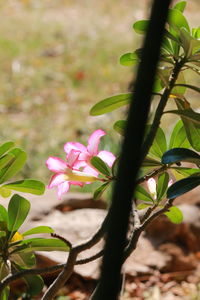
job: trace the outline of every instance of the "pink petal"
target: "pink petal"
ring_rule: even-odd
[[[64,146],[64,150],[67,154],[72,150],[77,150],[81,152],[87,152],[87,151],[86,147],[82,144],[77,142],[67,142]]]
[[[67,181],[64,182],[58,185],[58,192],[57,190],[58,198],[60,201],[61,197],[63,194],[68,192],[70,187],[70,183]]]
[[[80,151],[72,150],[67,154],[67,161],[68,165],[72,168],[76,163],[77,161],[78,163],[78,158],[80,154]]]
[[[46,186],[50,189],[56,186],[57,186],[62,183],[66,181],[65,176],[65,174],[61,173],[56,173],[58,174],[54,174],[51,178],[48,186]]]
[[[67,166],[66,162],[63,160],[57,157],[49,157],[46,162],[46,165],[50,171],[57,172],[64,172],[66,170]]]
[[[99,172],[95,169],[89,166],[85,166],[87,167],[83,168],[83,172],[86,173],[87,173],[96,177],[98,177]]]
[[[81,187],[85,184],[83,182],[71,181],[70,180],[70,184],[75,185],[77,185]]]
[[[93,156],[97,155],[98,153],[98,148],[100,140],[101,137],[107,134],[103,131],[104,130],[99,129],[95,131],[94,131],[90,136],[88,140],[88,144],[87,149],[89,153]]]
[[[100,151],[97,156],[101,158],[104,162],[108,164],[109,167],[113,167],[112,166],[116,158],[115,155],[108,151],[102,150],[104,151]]]

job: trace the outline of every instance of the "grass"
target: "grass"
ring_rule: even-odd
[[[93,129],[104,128],[112,138],[112,143],[108,143],[108,138],[105,146],[108,150],[117,148],[119,140],[111,128],[114,121],[120,116],[120,112],[95,118],[89,116],[89,109],[98,101],[108,96],[127,91],[127,87],[131,79],[131,69],[120,66],[118,60],[120,55],[140,46],[140,40],[132,32],[131,27],[133,22],[147,15],[147,1],[115,0],[94,1],[90,0],[79,1],[59,0],[54,1],[46,0],[10,0],[0,2],[1,15],[0,38],[0,111],[1,115],[0,126],[2,141],[11,140],[15,141],[17,145],[23,147],[28,153],[29,159],[23,175],[48,181],[49,173],[45,166],[45,161],[49,155],[58,155],[64,158],[63,146],[65,142],[73,140],[81,142],[85,142]],[[197,26],[199,2],[191,0],[188,4],[188,13],[192,22]]]

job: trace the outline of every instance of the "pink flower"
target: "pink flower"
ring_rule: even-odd
[[[109,167],[112,167],[113,163],[114,162],[116,158],[111,152],[103,150],[104,151],[99,151],[98,148],[100,141],[101,137],[107,134],[103,131],[104,130],[98,129],[91,134],[88,140],[88,144],[87,147],[80,143],[76,142],[68,142],[64,145],[64,149],[68,156],[71,150],[81,151],[78,160],[79,158],[80,164],[79,166],[82,166],[84,172],[91,174],[95,176],[98,176],[99,172],[91,165],[90,161],[93,156],[97,156],[101,158],[104,162],[108,164]]]
[[[99,179],[95,176],[84,172],[79,171],[78,169],[80,165],[80,161],[78,160],[80,153],[80,151],[72,150],[67,154],[67,161],[65,161],[57,157],[49,157],[46,162],[46,164],[49,170],[55,173],[51,178],[48,188],[58,187],[58,198],[60,199],[62,195],[63,194],[69,191],[70,185],[77,185],[82,187],[84,184],[93,182]]]

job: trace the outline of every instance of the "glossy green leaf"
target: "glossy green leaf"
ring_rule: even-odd
[[[182,45],[186,55],[186,57],[189,57],[197,51],[199,50],[200,46],[200,41],[191,36],[189,32],[186,29],[182,28],[180,30],[180,39],[182,43]]]
[[[126,105],[130,103],[131,95],[131,93],[128,93],[124,94],[119,94],[105,99],[99,102],[92,107],[90,111],[90,115],[95,116],[104,114],[112,111],[119,108],[120,107]]]
[[[181,178],[190,176],[191,175],[195,175],[193,174],[199,173],[199,169],[192,168],[182,167],[172,167],[169,169],[173,171],[174,170],[180,174],[181,174]],[[179,178],[180,180],[180,175]]]
[[[6,181],[18,173],[24,165],[26,161],[27,157],[26,153],[20,149],[18,148],[13,148],[9,153],[13,155],[14,155],[14,157],[9,165],[0,170],[0,183],[2,183]]]
[[[123,136],[124,136],[125,132],[125,130],[127,122],[126,120],[119,120],[115,122],[113,126],[114,130]]]
[[[185,148],[174,148],[165,152],[162,157],[162,163],[165,164],[171,164],[184,161],[185,162],[190,162],[195,164],[200,165],[200,155],[192,150]]]
[[[172,185],[169,188],[167,192],[167,196],[169,199],[173,199],[178,197],[187,192],[188,192],[193,189],[200,185],[200,176],[196,176],[199,175],[200,175],[200,173],[195,174],[197,175],[193,175],[189,177],[183,179],[176,182]]]
[[[33,234],[48,233],[53,233],[54,231],[51,227],[47,226],[39,226],[35,227],[21,234],[24,236],[32,235]]]
[[[106,176],[110,176],[110,170],[108,166],[100,157],[94,156],[93,156],[91,160],[90,161],[90,162],[93,166],[94,167],[102,174]]]
[[[174,206],[173,205],[170,209],[169,207],[169,211],[165,213],[164,213],[172,223],[178,224],[182,222],[183,220],[183,216],[182,212],[178,207]]]
[[[10,197],[11,193],[12,192],[8,189],[2,186],[0,188],[0,194],[3,198],[7,198]]]
[[[69,248],[64,241],[57,239],[49,238],[51,239],[37,238],[30,238],[32,239],[28,239],[21,241],[21,245],[25,245],[29,246],[27,248],[23,250],[23,252],[27,252],[34,251],[32,252],[39,251],[67,251],[71,250]]]
[[[169,174],[166,172],[163,173],[158,176],[157,188],[156,186],[157,194],[157,201],[160,201],[165,194],[168,187],[169,178]]]
[[[0,169],[4,168],[5,167],[13,160],[14,157],[15,156],[9,153],[5,155],[0,158]]]
[[[162,164],[161,162],[149,157],[146,157],[142,165],[144,167],[157,167],[162,165]]]
[[[161,158],[163,154],[166,150],[167,148],[167,144],[165,135],[164,131],[160,128],[158,128],[155,139],[154,139],[152,147],[150,149],[149,153],[159,158]]]
[[[175,9],[169,9],[168,20],[169,25],[174,29],[179,32],[179,31],[181,28],[185,28],[188,32],[190,32],[190,28],[186,19],[183,14],[179,10]]]
[[[13,195],[9,203],[8,208],[8,230],[11,232],[17,231],[21,225],[22,225],[28,214],[30,209],[30,205],[29,201],[22,197],[16,194],[14,195]]]
[[[99,200],[104,192],[108,187],[110,182],[107,182],[105,183],[96,189],[93,195],[93,199],[95,200]]]
[[[0,204],[0,221],[2,221],[6,223],[8,222],[8,215],[7,211],[4,206]]]
[[[169,149],[176,148],[189,148],[190,146],[189,142],[188,142],[185,130],[183,124],[181,120],[179,120],[176,124],[171,134],[169,145]]]
[[[138,21],[133,24],[133,28],[136,33],[141,34],[145,34],[147,30],[149,24],[149,20],[142,20]]]
[[[26,253],[20,252],[22,253],[16,253],[12,254],[10,260],[22,267],[25,268],[30,268],[34,266],[35,266],[36,262],[35,254],[31,252],[27,253]]]
[[[200,126],[200,114],[198,113],[197,113],[191,109],[186,109],[184,110],[172,110],[164,112],[166,113],[170,113],[178,115],[187,120],[199,126]]]
[[[140,60],[138,56],[134,51],[133,53],[129,53],[123,54],[120,58],[120,64],[124,66],[132,66],[139,63]]]
[[[3,185],[3,187],[7,188],[8,189],[14,190],[26,193],[29,193],[37,195],[41,195],[43,194],[45,190],[45,186],[42,182],[35,180],[26,179],[24,180],[18,181]]]
[[[152,204],[140,203],[141,204],[137,205],[137,209],[140,210],[146,209],[147,208],[151,206],[152,206]]]
[[[23,278],[27,285],[28,289],[28,294],[31,296],[37,295],[42,291],[44,284],[44,282],[41,276],[37,275],[26,275],[24,276],[23,277]]]
[[[176,4],[173,8],[174,9],[176,9],[182,12],[184,12],[187,2],[185,1],[181,1],[177,3]]]
[[[153,88],[153,93],[157,93],[161,91],[164,87],[162,80],[160,79],[158,75],[156,75]]]
[[[200,39],[200,26],[196,28],[192,28],[192,36],[197,39]]]
[[[200,151],[200,129],[198,125],[192,122],[184,117],[181,116],[181,118],[183,122],[186,133],[188,140],[191,145],[196,151]],[[175,99],[176,104],[178,108],[178,110],[185,110],[185,103],[183,100],[179,99]]]
[[[10,149],[14,147],[14,143],[10,141],[8,142],[7,142],[1,145],[0,148],[0,157],[10,150]]]
[[[134,198],[136,198],[138,200],[142,200],[146,202],[154,202],[154,201],[151,196],[142,186],[138,185],[135,190]]]

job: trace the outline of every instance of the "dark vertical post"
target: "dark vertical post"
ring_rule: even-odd
[[[136,178],[141,164],[141,149],[144,137],[144,133],[149,111],[154,80],[159,57],[161,44],[170,1],[171,0],[154,0],[152,8],[150,20],[144,44],[141,62],[138,71],[135,87],[135,91],[132,95],[132,100],[129,112],[126,131],[121,153],[117,178],[113,193],[113,201],[110,210],[110,220],[107,237],[100,280],[98,287],[92,298],[95,300],[117,300],[120,287],[120,275],[128,225],[129,216],[131,208],[132,197],[134,191]]]

